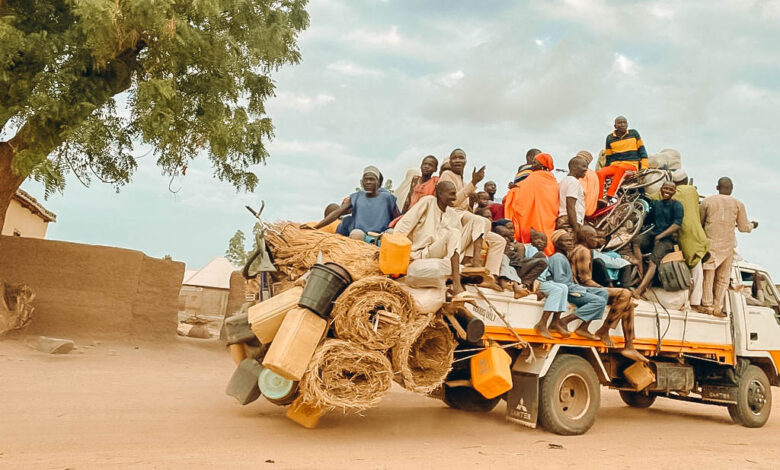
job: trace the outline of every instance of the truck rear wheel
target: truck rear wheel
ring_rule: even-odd
[[[771,390],[769,380],[762,369],[754,365],[749,365],[739,379],[737,389],[737,404],[728,405],[729,413],[735,423],[751,428],[763,427],[770,415],[772,403]]]
[[[557,357],[546,374],[541,380],[539,404],[539,422],[547,431],[562,435],[579,435],[588,431],[594,423],[600,404],[600,388],[597,375],[588,361],[576,355],[562,354]]]
[[[656,399],[656,395],[646,394],[641,392],[637,392],[620,390],[619,394],[624,403],[630,407],[643,409],[648,408],[653,404]]]
[[[458,387],[449,387],[445,385],[443,400],[449,407],[470,412],[490,412],[496,407],[503,396],[499,396],[491,399],[487,399],[474,389],[466,386]]]

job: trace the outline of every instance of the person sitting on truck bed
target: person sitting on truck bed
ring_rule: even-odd
[[[594,227],[585,224],[579,234],[579,242],[567,254],[571,265],[574,281],[583,286],[597,288],[605,288],[609,296],[608,301],[612,304],[603,325],[595,333],[599,340],[609,347],[616,347],[608,332],[616,327],[619,321],[622,326],[626,346],[620,353],[629,359],[647,362],[646,358],[636,351],[633,344],[634,334],[634,302],[630,289],[607,287],[597,283],[593,278],[593,260],[592,251],[601,245],[599,234]]]
[[[453,208],[456,198],[456,190],[454,185],[446,180],[436,184],[435,196],[424,196],[405,214],[401,217],[395,227],[395,232],[406,235],[412,242],[411,253],[411,259],[425,259],[430,258],[449,259],[451,264],[451,272],[454,294],[464,291],[460,279],[460,244],[462,228],[459,215]]]
[[[556,332],[567,338],[570,334],[567,328],[568,324],[577,319],[581,320],[581,324],[574,332],[581,337],[592,340],[598,340],[602,339],[587,331],[592,320],[602,319],[608,299],[608,293],[605,288],[582,286],[575,283],[571,266],[566,254],[574,249],[574,234],[561,229],[554,232],[553,239],[557,252],[549,257],[548,265],[552,280],[567,286],[568,290],[568,301],[577,307],[575,313],[553,321],[550,325],[550,331]]]
[[[718,180],[717,189],[719,194],[707,197],[702,202],[700,208],[701,221],[710,243],[710,259],[703,265],[704,273],[702,306],[715,316],[724,316],[721,310],[729,280],[734,250],[736,243],[734,231],[735,227],[741,232],[748,233],[759,226],[755,220],[749,223],[744,204],[732,196],[733,184],[730,178],[723,177]]]
[[[567,297],[568,289],[566,285],[558,283],[550,279],[550,275],[547,265],[548,260],[544,252],[547,242],[547,236],[542,232],[538,232],[532,229],[530,233],[531,243],[525,245],[524,260],[528,263],[523,265],[526,269],[526,274],[530,276],[543,266],[537,279],[530,279],[529,283],[535,280],[539,281],[538,287],[534,290],[537,294],[537,298],[544,301],[543,312],[541,318],[533,328],[540,335],[548,339],[553,339],[548,328],[548,322],[553,315],[553,320],[558,319],[562,313],[566,311],[568,307]],[[518,273],[525,280],[522,273]]]
[[[515,241],[513,231],[502,225],[494,227],[493,231],[501,236],[507,241],[500,274],[498,281],[500,286],[505,290],[512,290],[515,298],[521,298],[530,294],[535,281],[547,267],[546,255],[538,253],[533,258],[525,259],[526,246]]]
[[[439,177],[432,174],[436,172],[438,165],[438,161],[434,155],[429,155],[423,158],[420,168],[421,176],[417,176],[413,177],[408,194],[405,201],[401,212],[405,213],[419,201],[423,196],[435,195],[435,190]]]
[[[339,233],[348,233],[350,238],[364,240],[368,232],[382,233],[387,229],[390,222],[400,214],[396,205],[396,197],[388,191],[380,190],[382,178],[381,174],[375,166],[367,166],[363,172],[361,183],[363,190],[351,194],[338,209],[332,212],[312,228],[318,229],[328,225],[344,214],[352,212],[351,226],[345,227],[343,222]]]
[[[644,272],[640,283],[633,295],[640,299],[654,277],[658,266],[666,255],[673,252],[677,234],[683,221],[684,213],[683,205],[678,201],[672,199],[676,192],[676,184],[670,181],[666,181],[661,188],[661,200],[649,200],[651,215],[655,226],[652,230],[640,239],[634,242],[634,251],[637,259],[642,260],[642,253],[651,253],[648,260],[648,267]],[[641,261],[639,267],[641,272]]]

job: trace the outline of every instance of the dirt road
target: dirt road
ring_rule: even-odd
[[[44,355],[19,341],[0,341],[0,469],[241,469],[354,468],[521,469],[586,468],[635,469],[660,468],[705,469],[780,468],[780,390],[774,388],[774,415],[763,429],[748,429],[732,424],[725,408],[660,400],[648,411],[625,407],[615,392],[602,389],[602,407],[595,425],[585,436],[563,437],[505,422],[503,404],[491,413],[477,415],[449,409],[440,402],[394,388],[379,407],[360,415],[326,414],[317,430],[306,430],[284,418],[283,409],[261,400],[242,408],[223,392],[234,366],[218,342],[178,338],[170,344],[128,345],[97,344],[80,348],[65,356]]]

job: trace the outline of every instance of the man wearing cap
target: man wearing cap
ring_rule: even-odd
[[[602,197],[602,189],[600,185],[598,176],[594,170],[588,168],[584,176],[578,179],[583,188],[585,199],[585,215],[589,217],[596,211],[599,199]],[[592,163],[593,157],[591,153],[585,150],[581,150],[575,155],[586,160],[588,166]]]
[[[597,172],[602,190],[604,188],[606,179],[612,177],[612,182],[606,195],[613,198],[626,171],[637,171],[648,167],[648,156],[642,140],[638,132],[634,129],[628,129],[627,119],[623,116],[618,116],[614,122],[614,131],[607,136],[605,146],[606,166]]]
[[[503,254],[506,242],[503,238],[491,231],[491,220],[469,212],[470,203],[469,198],[476,196],[476,185],[484,178],[485,168],[473,169],[470,183],[464,183],[463,175],[466,164],[466,153],[461,149],[456,149],[451,152],[448,162],[448,169],[441,172],[439,182],[448,182],[454,185],[456,192],[454,207],[461,219],[461,237],[460,252],[467,264],[474,267],[485,266],[490,273],[497,277],[500,272]],[[487,245],[487,254],[484,264],[481,258],[483,244]]]
[[[692,282],[690,298],[690,306],[696,310],[702,310],[701,306],[703,291],[703,260],[708,257],[709,243],[707,236],[702,226],[699,211],[699,195],[695,186],[690,185],[688,176],[684,169],[678,169],[672,172],[672,179],[676,186],[676,192],[673,199],[680,202],[683,207],[683,218],[679,233],[679,244],[685,260],[692,273]]]
[[[505,201],[505,217],[513,221],[515,232],[515,240],[525,243],[530,243],[530,230],[534,229],[545,233],[547,240],[547,246],[544,251],[549,256],[555,251],[551,240],[551,236],[556,227],[556,221],[559,211],[559,190],[557,180],[551,172],[555,169],[552,156],[546,153],[539,153],[534,158],[531,173],[517,186],[510,191]]]
[[[712,256],[703,266],[704,274],[702,306],[716,316],[725,316],[722,312],[722,306],[728,285],[736,241],[734,232],[735,228],[744,233],[749,233],[758,226],[758,222],[754,221],[749,222],[744,204],[732,196],[733,184],[730,178],[723,177],[718,180],[716,188],[720,194],[707,197],[702,202],[700,208],[701,221],[710,243],[710,252]]]
[[[349,226],[345,227],[343,222],[339,229],[340,233],[347,234],[353,239],[364,240],[368,232],[382,233],[387,229],[390,222],[401,213],[397,206],[396,197],[388,191],[380,190],[381,183],[383,178],[376,166],[367,166],[363,172],[361,183],[363,190],[355,192],[345,199],[341,206],[332,212],[312,228],[317,229],[328,225],[343,215],[351,212],[352,216]]]

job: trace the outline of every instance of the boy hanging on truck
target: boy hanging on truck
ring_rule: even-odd
[[[605,288],[609,296],[608,300],[611,304],[610,309],[603,324],[595,333],[599,340],[609,347],[616,347],[609,335],[609,331],[617,327],[618,322],[621,323],[626,346],[620,352],[624,356],[635,361],[649,361],[635,349],[633,344],[634,334],[634,302],[630,289],[603,286],[594,281],[592,274],[593,266],[592,250],[598,248],[600,239],[597,230],[592,226],[584,225],[579,234],[579,242],[567,253],[571,266],[575,282],[585,287]]]
[[[550,330],[558,333],[565,337],[569,336],[567,325],[573,321],[579,319],[581,323],[574,332],[584,338],[592,340],[599,340],[599,338],[588,331],[591,322],[602,318],[608,299],[608,294],[606,289],[599,287],[588,287],[579,285],[574,282],[572,269],[566,254],[574,248],[574,234],[560,229],[553,233],[553,242],[557,252],[549,258],[548,264],[552,280],[567,286],[568,290],[568,301],[577,307],[576,312],[551,323]]]

